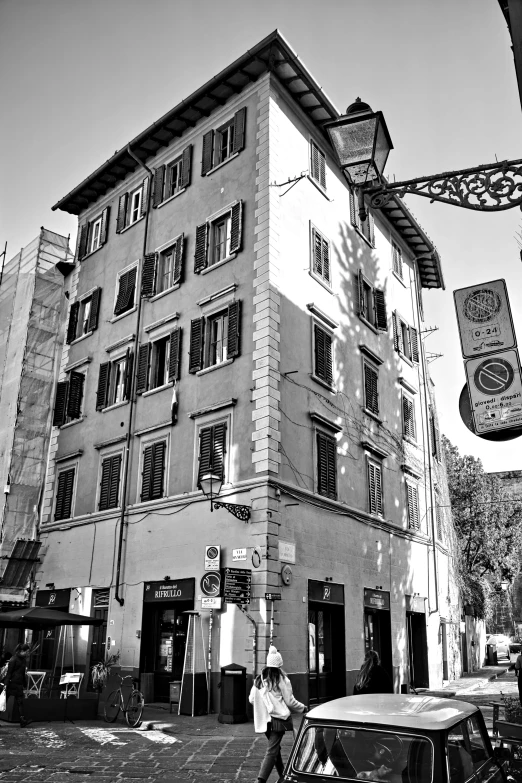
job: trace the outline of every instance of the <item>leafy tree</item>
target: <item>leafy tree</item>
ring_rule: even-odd
[[[453,520],[457,536],[460,553],[459,569],[464,602],[472,603],[483,614],[486,609],[488,585],[495,585],[503,581],[512,582],[519,570],[522,556],[522,502],[511,499],[505,486],[497,476],[485,472],[480,459],[467,455],[462,456],[453,444],[444,435],[442,439],[446,465]]]

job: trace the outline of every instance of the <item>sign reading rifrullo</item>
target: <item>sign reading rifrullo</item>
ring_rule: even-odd
[[[145,583],[144,588],[144,602],[182,601],[193,601],[195,592],[195,579],[181,579],[177,580]]]
[[[506,285],[504,279],[501,279],[453,291],[462,349],[463,358],[470,358],[488,354],[493,354],[516,346],[516,341]]]
[[[522,426],[522,384],[518,351],[514,349],[486,357],[482,356],[468,361],[465,364],[469,392],[475,427],[477,434],[485,433],[517,426]]]

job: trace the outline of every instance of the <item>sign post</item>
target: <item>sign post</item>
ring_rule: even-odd
[[[232,603],[244,605],[250,603],[252,573],[251,569],[227,568],[223,569],[224,580],[223,581],[223,596],[226,603]]]
[[[484,357],[479,357],[468,360],[465,364],[468,386],[475,429],[478,434],[488,433],[493,431],[522,425],[522,385],[518,350],[513,349]]]

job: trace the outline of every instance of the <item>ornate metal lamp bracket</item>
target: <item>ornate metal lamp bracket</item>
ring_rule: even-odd
[[[383,208],[395,196],[401,198],[408,193],[426,197],[432,201],[438,201],[477,211],[502,211],[522,205],[522,159],[511,161],[505,161],[472,168],[382,185],[369,185],[362,188],[364,194],[369,196],[371,208]]]
[[[249,506],[237,504],[218,502],[220,501],[214,501],[212,506],[216,509],[223,508],[233,515],[237,518],[245,522],[249,521],[251,514],[251,509]]]

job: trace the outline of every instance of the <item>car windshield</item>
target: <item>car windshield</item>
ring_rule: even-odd
[[[384,781],[384,783],[431,783],[433,776],[433,747],[431,742],[424,737],[392,732],[386,733],[377,730],[318,726],[311,725],[303,733],[293,763],[295,771],[324,776],[340,777],[349,780]]]

